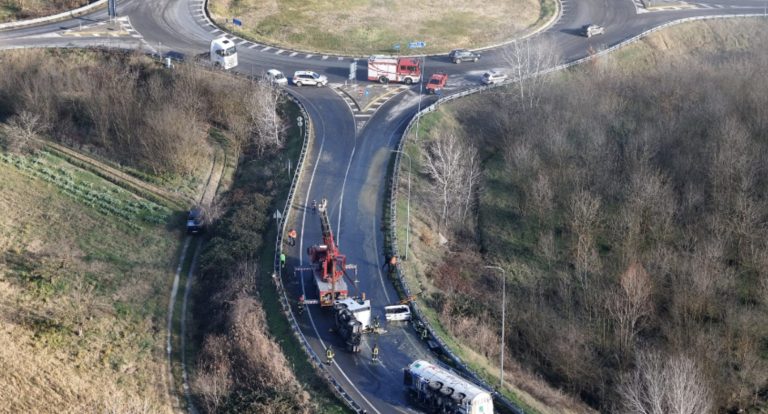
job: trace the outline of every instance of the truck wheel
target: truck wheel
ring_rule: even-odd
[[[454,63],[457,64],[461,63],[461,59],[456,59],[455,58]]]
[[[316,84],[316,88],[317,86],[318,88],[323,86],[323,85],[321,82],[317,82]]]
[[[478,60],[478,59],[476,56],[473,60],[473,62],[477,62]]]
[[[410,78],[405,78],[404,83],[407,85],[411,85],[413,82],[414,81]]]
[[[295,82],[295,83],[297,87],[301,87],[302,85],[302,83],[300,82]]]
[[[388,84],[389,82],[388,78],[382,76],[382,77],[379,78],[379,82],[382,84]]]

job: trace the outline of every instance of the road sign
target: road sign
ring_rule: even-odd
[[[356,79],[357,65],[357,61],[355,60],[350,63],[350,67],[349,80],[354,80]]]
[[[232,21],[234,25],[238,26],[242,26],[242,21],[236,18],[233,18]]]
[[[400,50],[401,46],[400,43],[396,43],[392,45],[392,48],[395,50]]]
[[[412,49],[415,48],[423,48],[426,46],[426,42],[422,41],[414,41],[408,43],[408,47]]]

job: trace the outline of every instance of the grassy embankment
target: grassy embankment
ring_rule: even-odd
[[[443,52],[460,47],[480,47],[508,40],[549,21],[557,9],[554,1],[517,0],[509,1],[448,1],[436,6],[430,3],[416,3],[399,0],[387,2],[375,1],[330,1],[306,2],[291,0],[272,2],[260,0],[231,1],[227,0],[214,0],[209,3],[209,10],[214,21],[239,35],[257,41],[295,49],[346,54],[396,53],[391,46],[400,42],[402,54],[414,54]],[[424,41],[428,47],[422,49],[407,49],[408,41]],[[243,23],[241,27],[231,25],[232,18],[239,18]]]
[[[579,101],[567,94],[581,87],[575,94],[592,98],[577,105],[610,114],[576,114],[567,119],[538,120],[538,125],[568,125],[570,131],[538,131],[536,144],[510,151],[533,127],[488,117],[488,98],[517,122],[542,116],[517,116],[513,97],[499,93],[461,100],[446,106],[422,120],[421,141],[429,141],[452,130],[478,144],[483,168],[482,192],[479,196],[477,233],[450,237],[452,254],[438,246],[427,178],[422,174],[414,175],[411,204],[412,228],[411,257],[405,264],[411,285],[423,289],[423,303],[432,305],[431,322],[446,334],[457,353],[492,382],[498,382],[498,349],[482,349],[480,338],[455,329],[466,312],[484,314],[498,339],[498,308],[446,308],[440,292],[450,288],[444,280],[457,255],[477,267],[462,268],[458,286],[470,279],[494,291],[490,304],[498,304],[498,274],[489,280],[477,266],[499,264],[507,268],[508,288],[507,330],[506,391],[515,394],[542,413],[585,409],[579,403],[542,383],[540,376],[603,409],[623,402],[616,385],[634,369],[642,368],[642,359],[632,359],[650,351],[669,356],[696,349],[690,357],[708,373],[708,382],[718,390],[711,400],[715,407],[741,408],[758,412],[766,406],[759,396],[766,357],[759,344],[767,338],[748,321],[765,314],[765,300],[759,298],[766,287],[759,261],[742,249],[746,245],[759,245],[765,241],[758,227],[750,227],[754,235],[729,235],[719,240],[726,248],[723,259],[711,261],[718,279],[707,291],[686,293],[703,282],[685,268],[671,259],[664,265],[650,246],[660,242],[658,253],[675,248],[654,239],[623,241],[614,224],[633,215],[619,216],[623,177],[640,172],[615,171],[602,178],[591,178],[577,166],[585,162],[596,170],[606,165],[610,150],[586,161],[556,145],[573,145],[598,131],[609,138],[628,128],[635,131],[627,139],[662,136],[670,132],[654,130],[643,120],[659,118],[680,138],[692,134],[703,121],[687,121],[703,111],[713,112],[702,119],[717,119],[724,112],[731,112],[728,122],[723,118],[713,128],[737,125],[734,116],[757,138],[765,121],[765,109],[738,113],[758,100],[737,78],[751,76],[750,61],[764,59],[757,49],[768,37],[763,21],[730,20],[679,25],[572,71],[555,76],[550,92],[543,101],[554,114],[557,101]],[[611,315],[628,291],[627,279],[642,273],[626,271],[626,256],[635,257],[651,272],[651,292],[633,340],[622,342],[617,333],[622,324],[601,315]],[[567,181],[586,175],[579,184],[594,194],[601,194],[594,182],[617,186],[596,204],[604,207],[595,234],[581,235],[582,240],[595,240],[597,250],[578,259],[572,258],[574,229],[573,184]],[[669,144],[683,152],[665,150],[655,167],[675,189],[688,179],[692,188],[700,184],[696,169],[680,174],[691,162],[685,157],[686,140]],[[716,213],[686,211],[683,205],[673,216],[681,227],[690,213],[700,221],[742,223],[760,211],[728,213],[729,203],[719,219]],[[735,165],[755,165],[746,154],[752,152],[758,160],[764,150],[757,144],[738,141],[724,146],[736,148]],[[693,87],[684,75],[690,71],[735,105],[722,109],[712,97]],[[765,177],[758,168],[743,184],[760,194]],[[411,139],[406,148],[414,160],[414,171],[421,171],[421,149]],[[721,343],[721,328],[742,339],[736,345]],[[397,215],[405,218],[406,196],[402,182]],[[582,294],[582,282],[604,290],[599,294]],[[511,160],[525,160],[535,173],[524,173],[523,163],[510,170]],[[606,119],[622,120],[608,132],[600,131]],[[706,165],[711,154],[703,151],[696,162]],[[719,346],[740,350],[734,353],[711,352]],[[681,111],[687,93],[695,106]],[[736,382],[727,368],[741,366]],[[647,93],[657,83],[672,89]],[[645,108],[633,122],[630,108]],[[405,225],[401,219],[398,235],[402,244]],[[537,209],[553,213],[543,217],[532,213]],[[591,205],[581,193],[578,206]],[[691,332],[687,338],[679,338],[674,332]],[[566,157],[565,164],[552,164],[558,157]],[[730,101],[731,92],[743,96]],[[581,265],[582,273],[569,275]],[[563,136],[563,141],[542,138]],[[699,232],[693,228],[675,232]],[[712,143],[723,139],[713,134]],[[551,233],[540,232],[552,225]],[[732,242],[743,250],[732,250]],[[553,146],[561,152],[547,152]],[[701,144],[707,148],[721,144]],[[706,323],[706,330],[695,324]]]
[[[0,0],[0,23],[53,15],[84,6],[95,0]]]
[[[146,409],[156,412],[169,412],[171,407],[166,390],[166,372],[163,325],[171,271],[179,245],[178,234],[165,226],[175,223],[168,208],[140,198],[99,177],[49,153],[32,156],[20,156],[3,153],[0,157],[0,203],[4,212],[0,220],[0,317],[3,321],[0,337],[0,380],[4,412],[139,412]]]

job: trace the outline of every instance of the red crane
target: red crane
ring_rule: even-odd
[[[317,210],[320,216],[322,235],[322,244],[312,246],[308,248],[308,254],[310,258],[315,279],[318,290],[321,306],[332,306],[335,299],[345,299],[348,295],[348,291],[346,283],[343,278],[347,267],[346,262],[346,256],[340,253],[335,243],[329,220],[327,213],[327,200],[323,199],[319,204]]]

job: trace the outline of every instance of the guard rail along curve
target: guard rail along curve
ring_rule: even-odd
[[[398,245],[396,226],[397,220],[397,200],[400,166],[406,139],[419,118],[435,110],[442,104],[462,97],[488,90],[492,88],[510,85],[518,80],[512,79],[501,83],[467,89],[461,92],[440,98],[434,103],[415,114],[406,127],[397,146],[392,176],[390,180],[389,208],[390,216],[389,231],[393,254],[400,256]],[[604,55],[635,42],[652,33],[672,26],[692,21],[728,18],[744,18],[767,17],[763,14],[746,14],[736,16],[720,15],[693,17],[676,20],[653,28],[592,55],[530,75],[523,78],[538,76],[566,69],[586,62],[596,57]],[[418,302],[411,302],[412,310],[412,316],[420,321],[426,328],[431,336],[438,344],[442,352],[453,361],[455,366],[479,385],[489,390],[495,389],[482,379],[457,356],[453,353],[428,322],[419,308]],[[493,397],[498,403],[516,414],[523,414],[523,411],[508,399],[498,392],[492,392]],[[397,267],[397,281],[405,297],[411,297],[412,293],[406,282],[402,263],[398,262]]]
[[[357,413],[365,412],[342,386],[328,373],[322,359],[314,352],[299,326],[289,302],[286,290],[283,284],[282,271],[279,258],[282,251],[282,241],[291,212],[291,207],[299,181],[300,181],[309,145],[314,132],[312,122],[306,109],[301,102],[290,93],[285,91],[286,96],[298,106],[306,122],[306,126],[303,131],[303,144],[283,210],[284,214],[282,221],[279,223],[275,243],[275,255],[273,265],[273,282],[278,292],[282,309],[286,318],[289,322],[293,335],[302,345],[317,373],[325,380],[340,399],[352,410]]]

